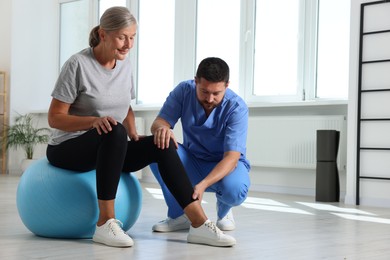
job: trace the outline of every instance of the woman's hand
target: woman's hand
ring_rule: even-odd
[[[103,133],[107,133],[111,131],[112,130],[111,125],[117,125],[117,121],[111,117],[107,116],[106,117],[102,117],[98,118],[95,119],[92,125],[97,131],[100,136]]]

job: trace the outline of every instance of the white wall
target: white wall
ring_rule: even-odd
[[[50,100],[50,91],[54,85],[58,72],[58,1],[48,0],[31,1],[29,0],[3,0],[1,1],[12,2],[12,9],[11,24],[12,31],[11,40],[12,44],[11,49],[11,68],[10,79],[11,88],[10,95],[11,115],[18,113],[24,113],[37,110],[42,111],[42,108],[48,108]]]

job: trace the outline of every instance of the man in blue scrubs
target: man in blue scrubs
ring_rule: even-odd
[[[178,153],[181,159],[194,188],[193,198],[201,200],[204,192],[215,192],[217,200],[217,212],[218,216],[217,225],[223,231],[236,229],[232,211],[232,207],[240,205],[246,198],[250,182],[249,174],[250,166],[249,162],[246,158],[246,145],[248,122],[248,109],[243,99],[228,88],[229,82],[229,68],[225,61],[219,58],[211,57],[203,60],[199,65],[194,80],[183,81],[170,93],[151,128],[155,144],[162,149],[169,147],[169,140],[173,139],[178,149]],[[161,186],[165,200],[168,206],[168,218],[154,225],[152,230],[160,232],[168,232],[190,228],[190,222],[179,205],[169,191],[162,180],[156,164],[152,164],[151,169]],[[172,130],[180,118],[183,134],[183,144],[178,144],[175,139]]]

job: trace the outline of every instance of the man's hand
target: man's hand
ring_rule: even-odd
[[[203,195],[205,191],[207,188],[207,187],[204,181],[201,181],[201,182],[196,185],[195,185],[194,189],[194,193],[193,193],[192,197],[194,200],[197,199],[201,202],[203,197]]]
[[[169,148],[170,139],[172,139],[174,142],[177,149],[178,147],[178,145],[174,135],[172,131],[169,127],[164,126],[160,126],[162,127],[157,128],[154,133],[154,143],[158,148],[162,149]]]

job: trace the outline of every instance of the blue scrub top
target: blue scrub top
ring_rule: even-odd
[[[203,108],[197,99],[196,92],[196,85],[194,80],[188,80],[180,83],[168,96],[158,116],[166,120],[173,128],[180,118],[183,130],[183,145],[197,158],[208,161],[217,162],[223,159],[224,152],[231,151],[237,151],[241,153],[240,161],[244,162],[248,169],[250,168],[249,162],[246,158],[246,144],[248,124],[248,108],[243,99],[227,87],[222,103],[212,111],[208,119]]]

